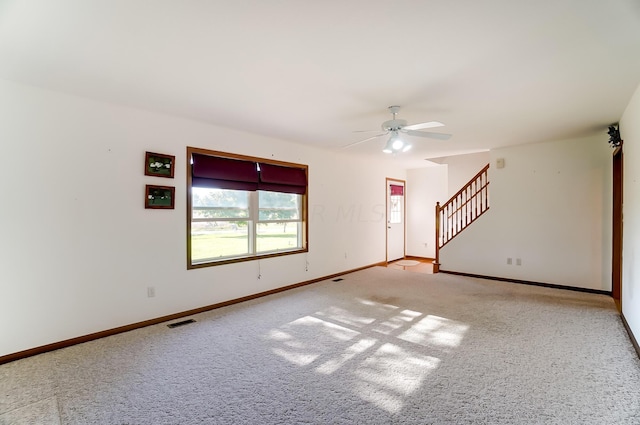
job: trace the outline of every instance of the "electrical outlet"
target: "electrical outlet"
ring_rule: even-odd
[[[147,287],[147,296],[150,298],[155,297],[156,293],[155,291],[155,287],[149,286],[151,287]]]
[[[512,265],[512,258],[508,257],[510,258],[507,258],[507,265]]]
[[[517,266],[521,266],[522,264],[522,260],[519,258],[516,259],[516,264]]]

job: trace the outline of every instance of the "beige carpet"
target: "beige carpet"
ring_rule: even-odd
[[[624,330],[610,297],[440,274],[419,274],[378,267],[343,276],[343,282],[324,282],[195,316],[196,323],[172,329],[157,325],[0,366],[0,424],[188,425],[193,424],[634,424],[640,424],[640,362]]]

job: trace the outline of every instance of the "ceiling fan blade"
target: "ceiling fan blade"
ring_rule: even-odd
[[[404,125],[403,129],[410,130],[417,130],[429,128],[433,128],[440,127],[444,126],[444,124],[436,121],[430,121],[432,122],[427,122],[416,124],[405,126]]]
[[[352,143],[342,147],[341,149],[346,149],[357,145],[368,141],[385,135],[389,133],[388,132],[384,132],[368,138]]]
[[[423,137],[442,140],[447,140],[453,135],[449,134],[439,133],[427,132],[412,130],[406,130],[406,127],[401,130],[401,132],[402,132],[412,136]]]

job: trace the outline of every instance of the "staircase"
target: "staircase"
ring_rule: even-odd
[[[443,247],[489,209],[488,175],[489,163],[485,167],[446,202],[441,206],[439,202],[436,204],[435,217],[436,229],[435,236],[436,240],[435,247],[435,259],[433,263],[433,272],[438,273],[440,264],[439,259],[439,251]]]

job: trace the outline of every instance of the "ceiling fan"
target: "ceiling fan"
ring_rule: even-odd
[[[393,119],[383,122],[381,127],[384,132],[376,135],[350,144],[343,147],[343,149],[349,148],[376,138],[390,134],[390,136],[383,150],[384,153],[390,153],[405,152],[411,149],[411,144],[407,142],[399,136],[403,133],[412,136],[423,137],[442,140],[448,140],[451,136],[451,134],[428,132],[420,130],[445,126],[442,123],[435,121],[426,122],[417,124],[409,125],[406,120],[396,118],[401,106],[388,106],[388,109],[393,116]]]

